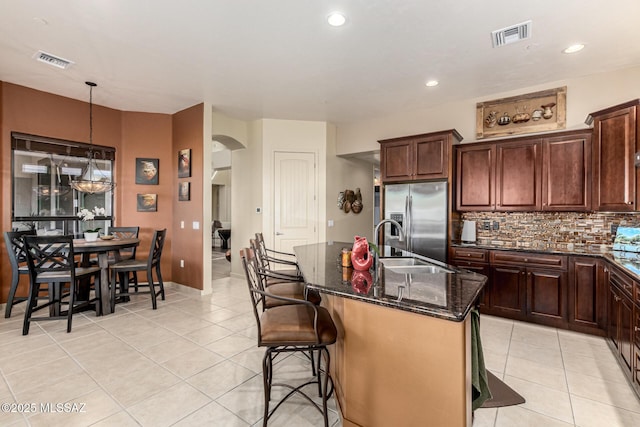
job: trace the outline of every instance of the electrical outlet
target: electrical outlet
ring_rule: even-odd
[[[493,221],[493,230],[499,230],[500,226],[499,227],[499,222],[497,221]]]
[[[486,230],[491,230],[491,223],[488,221],[484,221],[483,224],[483,229]]]
[[[180,262],[180,267],[183,268],[184,268],[184,260],[181,259]]]
[[[611,224],[610,228],[612,236],[613,234],[614,236],[617,232],[618,226],[618,224]]]

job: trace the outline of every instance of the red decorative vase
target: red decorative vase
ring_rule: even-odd
[[[351,280],[352,287],[356,293],[363,294],[367,294],[369,291],[373,283],[373,279],[371,273],[368,271],[354,271],[352,275]]]
[[[369,245],[365,237],[355,236],[354,243],[352,250],[351,257],[352,263],[354,270],[364,271],[369,270],[373,262],[373,257],[369,250]]]

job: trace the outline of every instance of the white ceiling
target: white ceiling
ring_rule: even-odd
[[[82,100],[89,99],[84,80],[95,80],[94,103],[122,110],[172,113],[204,101],[211,103],[218,111],[239,119],[275,118],[328,121],[343,123],[442,104],[450,101],[480,97],[563,79],[640,65],[640,44],[637,40],[640,5],[639,0],[534,0],[525,2],[514,0],[305,0],[0,0],[0,80]],[[490,31],[532,19],[532,38],[493,50]],[[65,72],[31,59],[39,49],[75,62]],[[346,25],[337,29],[327,25],[325,18],[331,10],[341,10],[349,17]],[[582,52],[572,55],[561,54],[562,49],[577,41],[587,45]],[[428,79],[438,79],[441,85],[430,89],[423,85]]]

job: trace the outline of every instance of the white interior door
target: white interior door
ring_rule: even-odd
[[[318,216],[317,207],[317,180],[315,162],[316,153],[302,152],[274,152],[274,245],[276,250],[286,252],[293,252],[293,246],[316,243],[318,239],[317,220]]]

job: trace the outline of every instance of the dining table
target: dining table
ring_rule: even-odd
[[[139,238],[115,238],[108,240],[100,238],[94,241],[88,241],[84,239],[73,239],[74,253],[78,254],[82,254],[82,261],[83,265],[87,265],[90,261],[90,255],[97,254],[98,264],[101,270],[100,282],[101,302],[101,307],[96,306],[96,315],[111,313],[110,295],[109,262],[109,253],[113,253],[113,258],[116,263],[120,260],[120,250],[128,248],[137,247],[140,243]]]

